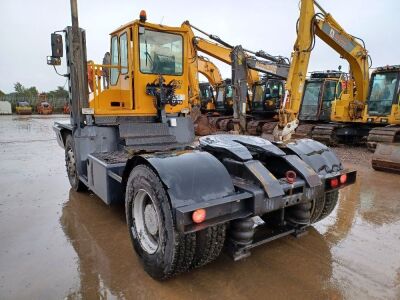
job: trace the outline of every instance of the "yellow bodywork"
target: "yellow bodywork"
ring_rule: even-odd
[[[33,108],[30,106],[16,106],[16,114],[24,115],[28,115],[32,114]]]
[[[158,80],[159,74],[144,73],[140,69],[140,64],[139,31],[147,30],[178,35],[182,36],[182,69],[179,75],[170,75],[162,74],[166,84],[174,80],[176,84],[175,94],[183,101],[175,106],[166,105],[165,109],[167,114],[184,112],[189,109],[189,102],[188,57],[190,54],[191,44],[188,38],[188,30],[184,27],[171,27],[143,22],[137,20],[122,26],[110,34],[112,40],[114,38],[118,39],[118,64],[102,65],[88,62],[88,78],[93,80],[92,87],[89,91],[89,107],[94,110],[94,115],[105,116],[154,116],[158,113],[154,103],[154,97],[146,94],[146,86]],[[116,82],[114,85],[110,83],[107,89],[102,82],[105,70],[118,73]],[[121,66],[121,49],[119,43],[123,35],[127,40],[127,65]],[[111,48],[111,57],[115,54]]]
[[[199,55],[198,60],[198,72],[206,77],[210,84],[214,87],[223,83],[223,79],[219,70],[217,66],[212,62],[206,58]]]

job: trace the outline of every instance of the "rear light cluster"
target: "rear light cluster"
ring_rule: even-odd
[[[197,224],[202,223],[206,218],[206,210],[204,209],[198,209],[194,211],[193,210],[192,217],[192,221]]]
[[[343,174],[337,177],[331,178],[329,181],[331,189],[332,188],[336,188],[340,185],[338,184],[345,184],[347,181],[347,174]]]

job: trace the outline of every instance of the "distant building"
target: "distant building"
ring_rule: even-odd
[[[11,103],[7,101],[0,101],[0,115],[7,115],[12,114]]]

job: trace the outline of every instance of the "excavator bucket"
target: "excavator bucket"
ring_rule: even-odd
[[[376,170],[398,173],[400,174],[400,143],[392,144],[384,144],[378,143],[375,152],[372,158],[372,167]]]

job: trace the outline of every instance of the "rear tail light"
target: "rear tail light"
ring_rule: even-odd
[[[330,184],[331,188],[335,188],[338,187],[339,183],[339,182],[338,178],[333,178],[330,180]]]
[[[347,179],[347,174],[342,174],[340,177],[340,183],[342,184],[346,183]]]
[[[206,218],[206,210],[204,209],[196,209],[192,214],[192,218],[193,222],[198,224],[203,222]]]

